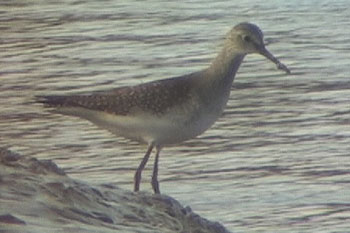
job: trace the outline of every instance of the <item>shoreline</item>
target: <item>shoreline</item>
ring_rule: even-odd
[[[35,158],[21,155],[0,147],[0,232],[102,232],[119,232],[130,233],[134,232],[185,233],[230,233],[219,222],[213,222],[201,217],[192,211],[190,207],[184,207],[177,201],[171,197],[164,195],[156,195],[145,192],[133,192],[121,189],[113,185],[90,185],[84,182],[70,178],[63,170],[50,160],[39,160]]]

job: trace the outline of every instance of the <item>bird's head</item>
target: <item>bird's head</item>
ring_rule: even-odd
[[[235,51],[238,51],[244,55],[253,53],[257,53],[262,55],[276,64],[278,69],[284,70],[285,72],[289,74],[290,70],[275,57],[266,49],[263,38],[263,34],[259,27],[253,24],[249,23],[240,23],[233,28],[226,36],[226,42],[230,44],[234,47]]]

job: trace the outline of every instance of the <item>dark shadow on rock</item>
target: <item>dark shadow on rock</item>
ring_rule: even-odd
[[[19,232],[94,232],[153,233],[229,233],[221,224],[209,221],[196,214],[188,207],[184,208],[174,199],[168,196],[151,194],[142,192],[136,193],[128,191],[109,185],[103,185],[94,187],[85,183],[70,178],[56,164],[49,160],[41,160],[17,154],[6,149],[0,148],[0,232],[6,232],[10,233]]]

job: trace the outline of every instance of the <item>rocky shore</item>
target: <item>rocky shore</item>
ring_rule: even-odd
[[[207,220],[194,213],[189,207],[184,207],[171,197],[163,195],[158,195],[142,192],[135,193],[121,189],[115,186],[107,185],[94,186],[71,178],[51,160],[39,160],[35,158],[18,154],[0,147],[0,233],[7,233],[72,232],[103,233],[112,232],[135,233],[229,233],[221,224]]]

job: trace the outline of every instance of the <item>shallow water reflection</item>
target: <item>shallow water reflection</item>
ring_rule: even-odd
[[[29,1],[3,4],[1,8],[2,19],[0,89],[0,145],[24,154],[53,159],[72,176],[94,183],[115,183],[127,189],[132,189],[133,174],[145,151],[145,147],[114,136],[81,119],[51,114],[32,101],[33,95],[48,94],[64,94],[103,90],[123,85],[130,85],[187,73],[205,68],[220,46],[220,41],[231,26],[243,21],[255,22],[264,30],[269,50],[292,70],[292,75],[286,76],[261,56],[248,56],[236,77],[228,106],[222,118],[209,130],[198,138],[174,147],[164,149],[160,161],[160,181],[163,192],[174,197],[209,219],[219,221],[235,232],[346,232],[350,227],[350,198],[348,194],[350,183],[350,104],[349,66],[350,62],[349,11],[345,0],[299,1],[287,3],[251,0],[240,3],[229,1],[199,3],[195,2],[175,3],[165,1],[129,2],[103,1],[103,4],[85,1],[64,1],[56,3]],[[150,164],[143,175],[142,190],[150,190]]]

